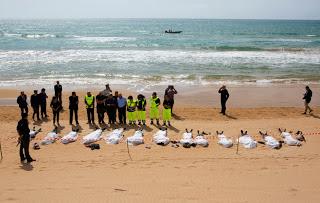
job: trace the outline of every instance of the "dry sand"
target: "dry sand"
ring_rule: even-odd
[[[58,142],[48,146],[42,146],[39,151],[31,150],[31,154],[37,161],[31,164],[20,164],[18,152],[16,145],[17,134],[15,130],[16,124],[19,118],[19,107],[7,106],[0,106],[0,125],[3,132],[0,136],[4,158],[0,163],[0,202],[141,202],[275,202],[319,202],[320,196],[320,146],[320,118],[319,97],[315,90],[315,112],[311,115],[302,115],[303,109],[289,99],[289,104],[283,105],[277,102],[267,105],[257,97],[251,98],[250,106],[246,106],[246,99],[241,99],[236,94],[230,102],[229,117],[220,115],[216,104],[209,108],[210,104],[182,93],[177,97],[176,116],[172,122],[173,127],[169,129],[169,137],[179,140],[185,128],[204,130],[212,133],[208,137],[210,144],[209,148],[174,148],[170,146],[164,147],[157,146],[151,142],[151,137],[156,131],[155,127],[147,127],[145,134],[145,145],[129,148],[133,161],[129,159],[125,142],[114,146],[108,145],[103,141],[98,142],[101,146],[100,150],[92,151],[81,144],[81,137],[92,131],[86,124],[83,104],[80,105],[80,123],[83,129],[77,142],[68,145],[64,145]],[[294,131],[301,130],[305,132],[307,141],[302,147],[291,147],[285,146],[279,150],[273,150],[259,144],[257,149],[249,150],[239,146],[239,154],[236,154],[236,146],[230,149],[226,149],[218,145],[215,136],[215,130],[224,130],[225,134],[235,139],[241,129],[245,129],[259,141],[258,130],[267,130],[280,140],[277,130],[280,126]],[[51,111],[49,121],[35,124],[43,129],[34,142],[39,142],[52,128],[51,117]],[[68,123],[68,111],[63,111],[61,123],[61,135],[67,134],[70,130]],[[0,90],[0,98],[14,98],[18,90]],[[125,132],[125,136],[133,135],[134,129],[130,129]],[[301,88],[291,88],[293,92],[298,92],[300,97]],[[287,101],[281,94],[277,96],[282,101]],[[257,95],[263,95],[258,88]],[[266,101],[273,101],[268,96]],[[248,93],[253,95],[254,89]],[[203,94],[203,90],[199,90],[199,94]],[[147,144],[151,149],[144,148]],[[243,106],[236,106],[242,102]],[[112,130],[108,129],[104,135]],[[78,94],[83,96],[83,91]],[[12,105],[12,100],[7,103]]]

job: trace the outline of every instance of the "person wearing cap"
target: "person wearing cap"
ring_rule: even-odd
[[[128,115],[129,125],[135,125],[136,121],[136,110],[137,102],[132,98],[134,97],[130,96],[128,98],[127,105],[127,109]]]
[[[119,93],[118,96],[117,101],[118,109],[118,113],[119,123],[122,124],[126,124],[126,112],[127,102],[126,98],[123,97],[121,93]]]
[[[58,126],[60,125],[59,120],[59,115],[62,108],[61,102],[60,101],[58,97],[54,96],[53,95],[50,105],[51,109],[52,107],[53,118],[53,122],[54,126],[57,121]]]
[[[74,114],[76,125],[79,125],[78,118],[78,102],[79,104],[78,95],[77,97],[76,92],[72,92],[72,94],[69,98],[69,109],[70,113],[69,118],[70,116],[69,120],[69,124],[72,125],[73,121],[73,114]]]
[[[172,104],[171,109],[171,114],[173,114],[174,97],[174,95],[178,93],[176,89],[175,89],[173,85],[169,85],[167,89],[165,91],[165,95],[167,95]]]
[[[86,106],[88,122],[87,124],[94,124],[94,109],[95,97],[90,93],[92,92],[87,92],[87,96],[86,94],[85,99],[84,101]]]
[[[62,107],[62,86],[59,81],[56,81],[56,85],[54,87],[55,96],[58,98],[61,104]]]
[[[221,111],[220,113],[224,115],[225,115],[226,109],[226,103],[229,98],[229,95],[228,90],[227,90],[225,85],[224,85],[218,90],[218,94],[219,92],[221,96]]]
[[[99,124],[105,124],[104,118],[105,110],[106,112],[105,102],[106,98],[103,94],[102,96],[102,92],[98,92],[100,93],[96,96],[96,107],[97,111],[98,119]]]
[[[159,110],[160,100],[157,96],[157,93],[155,92],[153,92],[152,96],[150,98],[150,120],[151,120],[150,124],[153,125],[153,120],[156,119],[157,123],[157,125],[160,125],[159,120]]]
[[[16,128],[19,135],[18,142],[20,145],[20,151],[19,149],[20,158],[21,162],[24,162],[26,159],[28,163],[35,161],[30,155],[29,152],[30,136],[29,132],[30,134],[29,124],[27,119],[28,115],[27,113],[23,113],[22,116],[22,118],[18,123]]]
[[[25,91],[21,91],[20,95],[17,98],[17,102],[21,111],[21,116],[24,113],[28,114],[28,110],[27,95],[23,92]]]
[[[170,122],[172,114],[171,113],[171,109],[173,104],[172,101],[168,95],[166,95],[164,96],[163,107],[164,107],[163,112],[163,123],[164,127],[168,122],[168,126],[171,126]]]
[[[303,114],[306,114],[309,109],[309,113],[311,113],[313,110],[310,108],[309,103],[311,102],[312,96],[312,92],[309,86],[306,86],[306,91],[304,95],[303,100],[305,100],[305,110]]]
[[[141,125],[141,123],[144,125],[146,125],[146,107],[147,103],[144,95],[140,94],[137,97],[137,113],[138,123],[139,121],[138,125]]]
[[[42,118],[47,117],[48,117],[47,112],[47,99],[48,97],[45,91],[45,88],[42,88],[41,91],[40,95],[39,93],[40,102],[41,112],[41,116]]]
[[[106,97],[108,97],[112,92],[111,88],[110,88],[109,84],[106,84],[105,88],[106,86],[106,89],[102,91],[102,95]]]
[[[36,116],[38,121],[40,120],[39,111],[40,103],[39,94],[38,96],[38,91],[36,90],[34,90],[34,94],[32,95],[30,100],[32,108],[33,108],[33,115],[32,117],[34,121],[35,119],[35,114]]]

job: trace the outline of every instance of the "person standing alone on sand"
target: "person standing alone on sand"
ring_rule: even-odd
[[[41,93],[39,95],[40,100],[41,114],[42,120],[44,117],[48,117],[46,108],[47,106],[47,99],[48,97],[46,93],[44,88],[42,88]]]
[[[306,86],[306,93],[304,95],[303,100],[305,100],[305,112],[302,114],[306,114],[308,109],[309,111],[310,114],[313,110],[309,107],[309,105],[310,101],[311,103],[312,93],[312,92],[310,88],[308,87],[310,86]]]
[[[18,104],[21,111],[21,117],[23,113],[29,114],[28,113],[28,106],[27,99],[27,95],[24,95],[26,94],[22,91],[20,94],[20,96],[18,96],[17,101]]]
[[[178,93],[176,89],[175,89],[173,85],[169,85],[167,89],[165,91],[165,95],[167,95],[169,100],[170,100],[171,104],[172,104],[171,109],[171,114],[175,114],[173,112],[174,99],[174,95]]]
[[[229,97],[229,95],[228,90],[227,90],[225,85],[224,85],[219,89],[218,93],[220,93],[221,97],[221,111],[220,113],[224,115],[225,115],[226,109],[226,103]]]
[[[72,92],[72,94],[69,98],[69,105],[70,117],[69,124],[72,125],[73,121],[73,115],[74,113],[76,124],[77,125],[79,125],[78,118],[78,102],[79,104],[78,95],[77,97],[76,92]]]
[[[35,114],[37,117],[38,122],[40,120],[39,113],[40,100],[39,98],[38,91],[36,90],[34,90],[34,94],[31,97],[31,105],[33,109],[33,115],[32,117],[34,121],[35,119]]]
[[[57,81],[55,87],[54,85],[55,98],[56,96],[59,100],[61,104],[62,107],[62,85],[58,82],[60,81]]]
[[[35,161],[36,160],[32,159],[29,153],[30,135],[30,130],[28,125],[28,121],[27,119],[28,115],[27,113],[23,113],[22,115],[22,119],[18,122],[17,129],[17,131],[19,135],[18,143],[20,143],[20,158],[21,162],[24,162],[26,159],[28,163]]]

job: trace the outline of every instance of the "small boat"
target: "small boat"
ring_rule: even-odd
[[[178,34],[183,32],[181,31],[177,31],[169,30],[165,30],[165,33],[170,34]]]

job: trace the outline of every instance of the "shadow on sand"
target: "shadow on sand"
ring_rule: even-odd
[[[19,167],[22,169],[26,171],[32,171],[34,167],[33,166],[32,164],[28,163],[21,163],[23,164]]]

